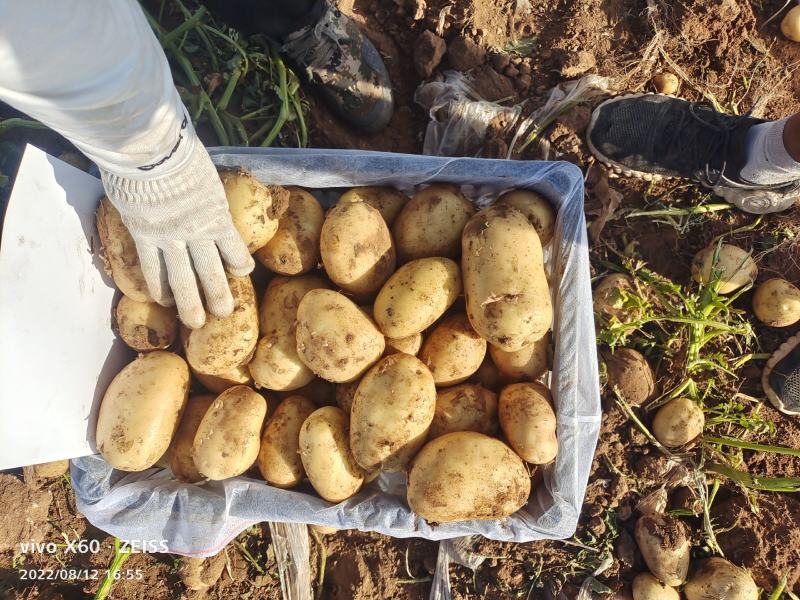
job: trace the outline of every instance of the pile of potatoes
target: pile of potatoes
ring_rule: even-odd
[[[247,473],[282,489],[309,483],[322,498],[335,504],[352,496],[382,472],[406,472],[409,508],[431,523],[504,518],[527,503],[536,466],[552,462],[558,453],[557,422],[550,390],[538,381],[548,370],[553,311],[542,249],[554,238],[555,214],[547,200],[530,190],[516,190],[503,194],[489,207],[478,211],[455,184],[434,184],[420,189],[410,198],[393,188],[365,187],[347,190],[327,212],[306,189],[263,185],[247,173],[231,171],[221,174],[236,227],[259,263],[265,267],[246,278],[229,277],[235,308],[228,318],[208,315],[205,326],[193,330],[179,324],[175,310],[152,303],[144,283],[133,242],[114,208],[104,199],[97,213],[98,227],[111,275],[124,295],[115,309],[115,324],[122,339],[140,355],[114,378],[102,401],[97,424],[97,447],[114,468],[132,472],[166,464],[181,481],[221,480]]]

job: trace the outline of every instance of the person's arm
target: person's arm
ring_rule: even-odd
[[[206,319],[197,282],[201,284],[209,312],[219,315],[229,314],[234,307],[223,264],[232,275],[245,276],[255,265],[232,222],[221,181],[206,151],[192,127],[191,121],[174,85],[166,58],[136,0],[0,0],[0,99],[61,133],[98,165],[109,200],[116,206],[135,241],[152,298],[163,304],[176,303],[183,322],[191,327],[200,327]]]

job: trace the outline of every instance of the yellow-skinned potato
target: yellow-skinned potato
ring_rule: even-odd
[[[425,341],[419,355],[420,359],[430,370],[435,382],[438,387],[452,386],[463,382],[479,369],[485,356],[487,344],[472,328],[466,315],[461,312],[448,317],[435,327]]]
[[[301,396],[295,395],[287,398],[280,403],[264,429],[261,439],[261,444],[257,462],[260,473],[269,484],[283,488],[293,487],[301,482],[305,474],[299,451],[299,433],[304,422],[317,408],[313,402]]]
[[[692,262],[692,274],[695,281],[702,284],[710,283],[715,272],[719,274],[717,291],[721,294],[728,294],[754,282],[756,278],[758,270],[755,262],[747,251],[736,246],[728,244],[721,244],[717,256],[717,244],[712,244],[696,254]]]
[[[392,229],[399,259],[404,262],[421,258],[439,256],[457,258],[461,250],[460,244],[461,234],[465,224],[475,212],[474,206],[461,192],[457,185],[449,184],[432,184],[414,194],[410,201],[404,206]]]
[[[357,493],[364,482],[365,473],[355,461],[349,447],[349,428],[347,416],[337,407],[329,406],[318,409],[305,420],[300,430],[299,439],[300,454],[304,469],[313,487],[321,497],[330,502],[338,503]]]
[[[96,214],[96,224],[102,247],[102,255],[108,271],[116,286],[126,296],[138,302],[155,302],[150,294],[144,277],[135,243],[123,222],[119,213],[105,196],[101,201]]]
[[[545,274],[541,243],[535,230],[522,213],[508,206],[495,205],[481,211],[471,218],[464,229],[462,241],[462,267],[467,313],[474,330],[490,343],[510,352],[519,350],[544,336],[552,324],[553,312],[548,282]]]
[[[681,446],[696,438],[702,433],[705,422],[705,416],[703,411],[695,402],[688,398],[680,397],[672,400],[660,407],[653,418],[652,426],[653,434],[663,445],[672,448]]]
[[[222,376],[232,371],[251,357],[258,340],[258,318],[255,293],[250,277],[235,277],[228,275],[228,281],[234,301],[234,311],[229,317],[219,317],[208,313],[205,325],[201,328],[189,331],[184,344],[187,360],[194,370],[207,375]]]
[[[341,294],[330,290],[315,289],[308,292],[301,301],[297,311],[296,343],[299,357],[317,375],[335,383],[344,383],[356,379],[382,356],[385,346],[384,337],[372,321],[351,301]]]
[[[188,396],[190,376],[188,366],[182,358],[170,352],[156,351],[141,356],[125,367],[114,378],[105,393],[99,409],[96,431],[96,442],[98,450],[113,468],[129,471],[140,471],[151,467],[165,452],[176,429]]]
[[[176,478],[185,482],[197,482],[205,478],[196,468],[191,452],[195,436],[202,420],[215,398],[211,395],[200,395],[189,398],[177,429],[168,450],[169,466]]]
[[[416,357],[422,347],[423,337],[421,333],[417,333],[403,338],[385,338],[385,355],[400,353],[409,354]]]
[[[554,460],[558,452],[558,442],[556,437],[557,421],[552,405],[552,400],[549,390],[540,383],[517,383],[504,387],[500,394],[498,405],[498,415],[501,428],[510,445],[523,460],[532,464],[545,464]]]
[[[518,381],[525,379],[535,380],[542,376],[548,369],[548,358],[551,335],[549,331],[545,336],[520,350],[512,352],[507,352],[490,344],[488,350],[493,362],[502,375],[510,380]]]
[[[540,194],[530,190],[518,189],[507,192],[498,198],[497,203],[513,207],[522,213],[536,230],[541,242],[542,246],[546,246],[553,238],[555,228],[556,214],[550,202]]]
[[[409,199],[405,194],[393,188],[376,186],[364,186],[350,189],[341,196],[339,203],[365,202],[379,211],[387,225],[391,227],[394,222]]]
[[[374,305],[374,318],[384,335],[391,338],[401,338],[414,335],[423,331],[437,320],[456,300],[462,289],[460,270],[455,262],[447,258],[436,257],[419,259],[408,263],[394,273],[379,292]]]
[[[780,25],[781,31],[786,38],[795,42],[800,42],[800,7],[795,6],[789,10],[783,18]]]
[[[114,315],[118,332],[120,336],[127,345],[138,352],[144,352],[159,349],[166,349],[173,343],[176,337],[178,328],[178,318],[176,309],[172,307],[165,307],[153,302],[140,302],[123,296],[115,308]]]
[[[322,227],[320,241],[321,257],[326,272],[331,280],[345,291],[361,298],[371,297],[378,291],[394,270],[396,261],[395,246],[386,223],[378,210],[363,202],[340,203],[329,209]]]
[[[759,285],[753,296],[753,307],[756,317],[765,324],[772,327],[786,327],[795,323],[800,319],[800,289],[784,279],[772,278]]]
[[[414,459],[408,476],[407,497],[410,509],[428,521],[438,523],[477,519],[499,519],[509,516],[521,508],[527,501],[531,488],[531,480],[521,459],[503,442],[477,432],[457,432],[446,434],[427,443]]]
[[[627,323],[639,319],[642,311],[637,307],[625,307],[624,293],[636,294],[636,288],[633,279],[628,275],[620,273],[614,273],[602,278],[593,291],[593,307],[594,313],[607,319],[614,317],[622,323]]]
[[[308,272],[315,268],[320,260],[320,236],[324,215],[323,209],[313,195],[300,188],[293,187],[289,189],[290,194],[288,206],[280,218],[277,231],[266,244],[255,252],[255,257],[267,268],[276,273],[287,275],[295,275]]]
[[[633,596],[633,600],[680,600],[680,596],[675,589],[659,582],[654,576],[649,573],[641,573],[634,578],[632,586]]]
[[[266,289],[259,311],[259,326],[262,335],[294,334],[295,324],[298,305],[307,292],[313,289],[329,289],[329,284],[321,277],[314,275],[303,275],[295,277],[276,277],[271,280]]]
[[[201,421],[194,439],[191,455],[197,470],[206,477],[212,480],[221,480],[240,475],[252,466],[258,457],[261,430],[267,411],[267,403],[263,396],[245,386],[235,386],[222,393],[214,400]]]
[[[720,557],[712,557],[699,562],[685,586],[684,591],[687,600],[759,600],[759,590],[749,572]]]
[[[686,580],[690,558],[691,542],[685,525],[676,517],[658,514],[642,515],[637,521],[634,530],[634,536],[646,564],[651,573],[661,582],[670,586],[679,586]]]
[[[315,378],[315,373],[299,358],[295,336],[290,335],[264,336],[259,341],[252,359],[248,365],[249,371],[257,387],[277,391],[291,391],[296,390],[308,384]]]
[[[435,414],[430,428],[429,439],[433,439],[447,433],[462,431],[474,431],[488,435],[493,435],[497,429],[497,394],[477,384],[462,384],[449,388],[439,390],[437,394]]]
[[[408,354],[394,354],[384,358],[370,369],[363,377],[353,398],[350,416],[350,448],[357,463],[368,472],[378,468],[389,472],[401,470],[424,443],[434,414],[436,403],[436,390],[432,375],[420,360]]]
[[[229,388],[238,385],[251,385],[253,381],[248,368],[247,364],[243,364],[222,375],[217,376],[204,374],[193,370],[194,378],[198,381],[209,391],[217,395]]]
[[[288,205],[289,191],[282,187],[265,185],[249,174],[241,171],[224,171],[220,175],[225,191],[234,225],[252,254],[272,239],[278,229],[279,220]]]

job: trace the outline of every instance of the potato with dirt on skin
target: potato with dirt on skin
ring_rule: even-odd
[[[106,270],[113,280],[117,288],[126,296],[138,302],[154,302],[144,278],[137,249],[134,241],[117,210],[105,196],[101,201],[96,213],[96,225],[102,246],[101,256],[106,266]]]
[[[781,31],[786,38],[795,42],[800,42],[800,6],[795,6],[790,9],[782,19],[780,27]]]
[[[105,393],[101,402],[96,425],[96,443],[99,451],[107,462],[114,468],[127,471],[141,471],[153,466],[166,451],[177,427],[188,396],[190,377],[188,365],[182,358],[170,352],[156,351],[140,356],[121,370],[113,379]]]
[[[784,279],[778,278],[772,278],[759,285],[756,290],[753,297],[753,307],[756,317],[765,324],[772,327],[785,327],[795,324],[800,318],[800,289]]]
[[[386,338],[384,355],[387,355],[397,353],[403,353],[415,356],[418,354],[422,346],[423,341],[423,337],[421,333],[417,333],[412,335],[401,338]]]
[[[472,328],[466,315],[462,313],[457,313],[446,318],[434,328],[425,341],[419,355],[420,360],[427,366],[432,374],[437,387],[445,387],[459,384],[465,381],[480,367],[486,354],[487,343]]]
[[[556,214],[550,202],[542,195],[531,190],[521,189],[516,189],[505,193],[496,200],[497,204],[510,206],[521,212],[535,229],[544,248],[553,238],[555,228]]]
[[[640,516],[635,525],[634,536],[639,549],[650,572],[660,581],[665,584],[673,587],[681,585],[686,579],[689,565],[691,544],[686,527],[680,520],[675,517],[657,514]]]
[[[251,385],[253,381],[250,375],[247,364],[243,364],[222,375],[208,375],[193,370],[192,373],[195,379],[204,387],[209,391],[217,395],[229,388],[238,385]]]
[[[507,352],[500,348],[490,344],[488,348],[492,360],[503,377],[513,381],[517,381],[525,379],[536,380],[548,371],[549,358],[549,351],[551,340],[551,334],[549,331],[545,336],[520,350],[512,352]]]
[[[635,349],[624,348],[616,348],[613,352],[608,349],[601,349],[600,354],[606,369],[606,388],[613,393],[617,390],[627,402],[633,406],[638,406],[653,398],[656,392],[655,379],[651,368],[646,358]]]
[[[498,414],[500,426],[511,447],[522,459],[531,464],[544,464],[554,461],[558,452],[558,441],[556,435],[557,421],[550,392],[544,385],[534,382],[512,384],[504,387],[500,393],[498,404]]]
[[[252,466],[258,457],[261,430],[267,411],[267,403],[263,396],[245,386],[235,386],[220,394],[212,403],[201,420],[194,438],[191,455],[198,472],[212,480],[221,480],[240,475]]]
[[[729,294],[755,282],[758,271],[757,266],[750,253],[743,249],[730,244],[713,244],[696,253],[691,266],[693,279],[699,284],[708,284],[715,279],[717,292],[721,294]]]
[[[215,398],[213,395],[198,395],[189,398],[177,429],[174,435],[167,453],[169,462],[169,467],[178,480],[191,483],[200,481],[205,478],[197,469],[191,454],[195,436],[202,420]]]
[[[325,270],[331,281],[348,293],[360,298],[370,298],[378,291],[395,269],[396,260],[395,245],[386,223],[378,210],[363,202],[340,203],[329,209],[322,226],[320,241],[321,259]]]
[[[69,472],[70,460],[60,460],[25,466],[23,468],[24,479],[27,484],[33,481],[33,485],[37,486],[36,479],[52,479],[63,475]]]
[[[535,229],[519,211],[507,206],[495,205],[481,211],[471,218],[464,229],[462,240],[462,270],[467,314],[474,330],[490,343],[510,352],[519,350],[543,337],[552,325],[553,311],[549,287],[545,271],[541,244]]]
[[[280,217],[278,229],[269,241],[255,252],[255,257],[268,269],[281,275],[296,275],[308,272],[317,267],[320,260],[320,237],[324,216],[323,208],[312,194],[300,188],[290,187],[289,205]]]
[[[405,264],[394,273],[381,289],[375,300],[373,312],[375,320],[385,336],[392,338],[401,338],[421,333],[443,315],[448,308],[455,302],[462,290],[461,275],[458,265],[451,259],[440,257],[418,259]]]
[[[321,276],[310,274],[291,277],[280,276],[274,277],[268,284],[259,309],[259,328],[262,336],[289,334],[295,332],[297,309],[301,301],[307,292],[313,289],[330,289],[330,284]]]
[[[178,318],[176,309],[172,307],[165,307],[153,302],[140,302],[123,295],[114,310],[114,318],[119,335],[128,346],[139,352],[143,352],[168,348],[175,340],[178,328]]]
[[[369,205],[378,210],[388,226],[391,227],[409,199],[405,194],[391,187],[370,186],[352,188],[344,193],[337,202],[342,203],[364,202]]]
[[[662,583],[649,573],[640,573],[634,578],[632,586],[633,594],[633,600],[680,600],[680,596],[675,589]]]
[[[418,358],[406,354],[393,354],[382,359],[364,375],[353,397],[350,415],[350,446],[354,459],[366,471],[382,470],[388,472],[400,471],[425,442],[436,408],[436,389],[432,374]]]
[[[415,193],[409,202],[405,204],[394,224],[392,230],[397,248],[398,258],[403,262],[428,257],[440,257],[457,258],[461,251],[460,241],[464,226],[475,211],[473,204],[462,194],[458,186],[451,184],[435,183]]]
[[[469,431],[449,433],[428,442],[412,461],[408,477],[407,500],[411,510],[429,522],[440,523],[477,519],[501,519],[515,513],[527,502],[531,489],[531,479],[522,461],[515,452],[501,441],[483,434]]]
[[[251,175],[243,171],[229,170],[220,173],[233,223],[251,253],[266,245],[278,231],[279,221],[289,202],[289,191],[283,187],[263,184]]]
[[[300,455],[305,472],[311,484],[320,496],[329,502],[338,503],[356,494],[364,483],[365,473],[354,459],[349,446],[349,429],[348,418],[339,407],[328,406],[316,410],[304,421],[299,434]]]
[[[358,378],[382,356],[385,345],[384,337],[373,322],[353,302],[343,295],[331,290],[315,289],[308,292],[301,301],[297,310],[296,341],[298,356],[317,375],[335,383],[345,383]]]
[[[657,440],[665,446],[672,448],[683,446],[696,438],[702,433],[705,422],[705,417],[702,409],[691,399],[679,396],[658,409],[652,421],[652,431]]]
[[[477,384],[462,384],[456,386],[439,390],[437,394],[435,411],[429,434],[429,439],[433,439],[447,433],[462,431],[474,431],[488,435],[496,433],[498,425],[497,416],[497,394]]]
[[[699,562],[685,586],[684,591],[687,600],[759,600],[759,591],[752,577],[748,571],[720,557],[712,557]]]
[[[633,278],[628,275],[620,273],[614,273],[602,278],[593,291],[593,308],[595,315],[610,320],[614,318],[622,323],[629,323],[641,318],[641,310],[637,307],[625,306],[626,302],[625,294],[636,294],[636,288]]]
[[[250,277],[235,277],[228,275],[228,281],[234,302],[234,308],[231,315],[224,317],[208,314],[204,325],[198,329],[185,331],[184,346],[186,357],[193,370],[207,375],[222,376],[232,371],[251,357],[258,340],[258,318],[255,293]]]
[[[300,483],[305,475],[299,449],[299,433],[304,422],[317,408],[313,402],[299,395],[287,397],[280,403],[272,416],[268,421],[261,436],[261,443],[257,461],[258,469],[267,483],[282,488],[290,488]]]

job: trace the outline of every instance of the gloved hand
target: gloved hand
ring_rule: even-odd
[[[167,306],[176,305],[182,322],[190,328],[200,328],[205,322],[205,313],[198,284],[202,286],[208,311],[217,316],[228,316],[233,311],[234,303],[226,278],[225,267],[233,276],[245,276],[253,270],[254,262],[232,221],[222,183],[206,150],[197,139],[185,164],[175,173],[151,179],[134,179],[116,175],[101,169],[102,180],[109,199],[117,209],[136,244],[143,273],[152,297],[160,304]]]

